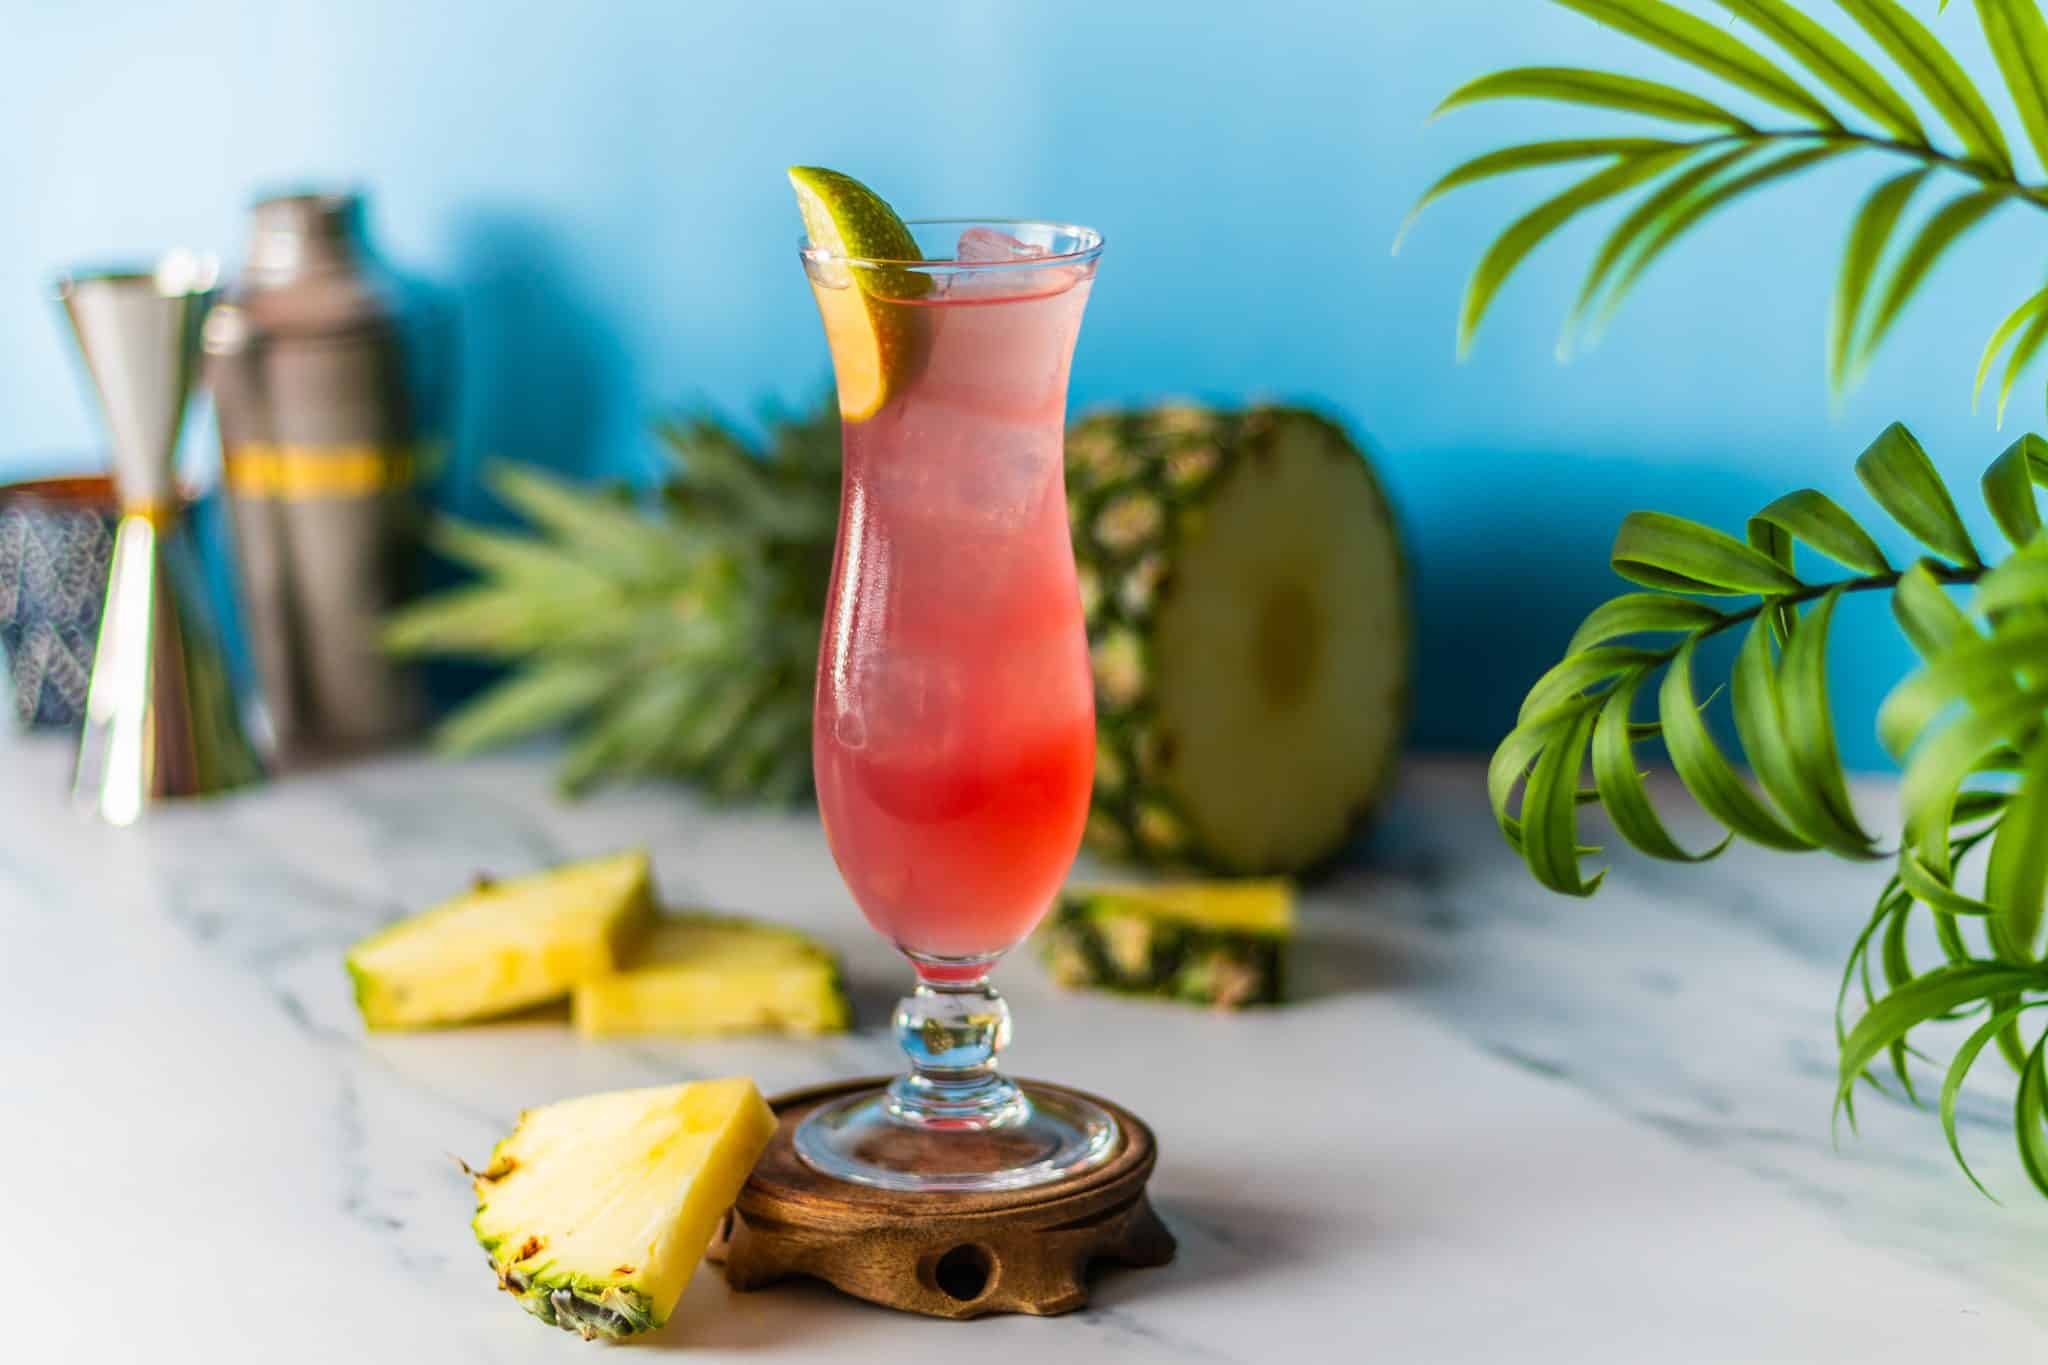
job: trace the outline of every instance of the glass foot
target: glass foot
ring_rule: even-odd
[[[986,1192],[1022,1189],[1063,1179],[1102,1164],[1114,1153],[1120,1131],[1114,1117],[1099,1106],[1073,1095],[1028,1090],[997,1076],[972,1103],[933,1105],[935,1097],[915,1095],[916,1077],[904,1077],[883,1089],[857,1094],[815,1110],[797,1126],[794,1149],[807,1165],[827,1176],[869,1186],[904,1191]]]

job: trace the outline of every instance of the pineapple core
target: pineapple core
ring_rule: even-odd
[[[776,1127],[776,1119],[750,1079],[734,1078],[588,1096],[526,1111],[514,1132],[496,1147],[488,1168],[473,1173],[478,1205],[472,1225],[504,1287],[535,1317],[586,1337],[623,1338],[659,1328],[667,1320],[707,1248],[718,1221],[733,1202]]]

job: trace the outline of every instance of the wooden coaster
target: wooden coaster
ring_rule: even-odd
[[[1069,1179],[1020,1191],[989,1193],[916,1193],[875,1189],[826,1177],[801,1162],[791,1145],[794,1126],[813,1108],[851,1093],[880,1087],[887,1079],[879,1077],[802,1089],[770,1099],[781,1122],[709,1252],[735,1290],[748,1291],[797,1275],[820,1279],[851,1295],[903,1310],[959,1320],[997,1313],[1063,1314],[1087,1304],[1087,1271],[1100,1259],[1143,1268],[1171,1261],[1176,1242],[1152,1210],[1144,1190],[1157,1156],[1152,1133],[1140,1120],[1112,1102],[1085,1095],[1114,1115],[1122,1131],[1119,1147],[1106,1163]],[[1077,1090],[1025,1081],[1026,1090],[1081,1095]]]

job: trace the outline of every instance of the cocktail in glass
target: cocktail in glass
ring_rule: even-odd
[[[1102,244],[1091,230],[1046,223],[911,222],[924,261],[864,261],[807,246],[802,254],[830,341],[843,404],[845,466],[838,538],[815,696],[814,762],[821,810],[833,856],[859,907],[912,961],[919,983],[894,1016],[912,1070],[886,1087],[817,1110],[798,1128],[796,1150],[813,1167],[840,1178],[896,1189],[1013,1189],[1056,1179],[1104,1161],[1117,1143],[1114,1119],[1071,1093],[1023,1089],[997,1072],[995,1054],[1008,1038],[1008,1009],[987,978],[998,957],[1029,934],[1049,907],[1078,847],[1090,794],[1094,749],[1093,691],[1063,491],[1063,435],[1069,363]]]

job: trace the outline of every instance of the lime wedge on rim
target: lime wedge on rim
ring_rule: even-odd
[[[825,168],[798,166],[787,171],[811,245],[831,259],[813,263],[814,290],[833,360],[843,420],[858,421],[873,416],[911,375],[923,354],[921,320],[900,302],[927,294],[932,282],[922,272],[866,262],[917,262],[923,258],[909,230],[885,200],[854,178]]]

